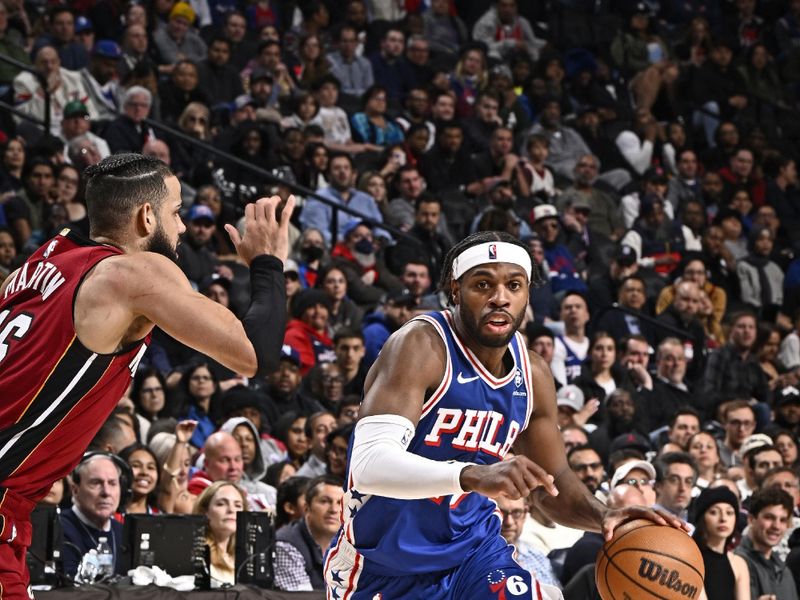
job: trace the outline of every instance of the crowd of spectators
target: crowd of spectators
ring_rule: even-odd
[[[737,590],[708,598],[793,597],[800,574],[798,447],[800,428],[800,195],[796,161],[800,148],[800,0],[630,0],[522,2],[515,0],[213,0],[79,1],[0,0],[0,54],[32,67],[32,73],[0,60],[0,97],[19,112],[0,111],[0,281],[64,226],[89,234],[81,172],[113,152],[143,152],[168,162],[181,181],[187,230],[178,249],[180,267],[198,291],[241,315],[249,300],[247,273],[223,228],[240,223],[245,204],[263,195],[291,193],[304,185],[291,232],[293,251],[285,266],[289,320],[278,372],[248,380],[158,331],[126,398],[98,434],[91,448],[119,455],[134,472],[120,506],[120,465],[102,454],[83,462],[70,481],[58,482],[45,503],[64,505],[65,567],[70,575],[103,533],[112,535],[127,512],[207,514],[213,577],[220,582],[233,582],[232,512],[243,509],[273,511],[279,524],[275,583],[284,590],[321,589],[321,556],[336,531],[348,443],[368,371],[388,337],[416,314],[446,307],[437,285],[444,256],[453,243],[474,230],[504,230],[525,241],[545,278],[532,290],[524,331],[530,348],[550,362],[558,393],[559,419],[571,466],[590,490],[613,506],[654,503],[692,522],[709,570]],[[567,598],[591,598],[591,565],[602,540],[552,523],[535,505],[498,498],[505,538],[517,545],[518,558],[544,581],[562,586]],[[49,105],[49,132],[39,126]]]

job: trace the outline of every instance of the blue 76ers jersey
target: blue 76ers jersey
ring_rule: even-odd
[[[437,331],[445,344],[447,357],[444,377],[435,391],[426,401],[414,436],[407,451],[438,461],[454,460],[479,464],[491,464],[502,460],[512,446],[519,433],[527,427],[533,408],[531,371],[528,354],[522,337],[517,333],[507,346],[514,365],[502,379],[494,378],[455,334],[449,311],[420,316],[413,320],[428,322]],[[328,555],[329,561],[344,538],[362,558],[362,571],[377,575],[394,576],[435,572],[454,568],[462,562],[467,552],[491,536],[499,536],[500,520],[495,518],[496,504],[478,493],[472,493],[416,500],[402,500],[363,494],[346,483],[342,509],[342,528]],[[409,481],[413,481],[415,473],[408,473]]]

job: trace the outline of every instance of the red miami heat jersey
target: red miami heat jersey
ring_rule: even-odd
[[[69,473],[126,390],[146,349],[149,336],[113,354],[97,354],[85,348],[77,338],[73,321],[73,309],[76,292],[87,273],[103,259],[123,253],[119,249],[91,241],[66,228],[33,254],[10,280],[0,300],[0,485],[35,502],[46,494],[53,482]]]

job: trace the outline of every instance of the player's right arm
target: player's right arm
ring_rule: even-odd
[[[116,351],[120,346],[140,338],[155,324],[175,339],[209,356],[238,373],[249,376],[266,373],[277,368],[286,320],[285,284],[281,265],[288,252],[288,225],[293,206],[292,200],[285,206],[279,222],[274,215],[280,198],[262,199],[246,207],[246,227],[244,237],[231,234],[238,253],[251,268],[251,304],[242,321],[224,307],[193,290],[187,278],[174,262],[158,254],[147,252],[137,252],[101,261],[86,279],[79,290],[74,309],[75,327],[81,342],[91,350],[104,353]]]
[[[365,395],[355,432],[350,462],[350,485],[360,492],[401,499],[418,499],[443,496],[473,491],[489,496],[504,493],[514,498],[525,496],[534,488],[543,485],[554,491],[552,480],[543,469],[525,457],[517,457],[490,465],[477,465],[465,462],[432,460],[407,451],[421,417],[424,400],[440,385],[446,369],[446,352],[441,338],[429,323],[415,322],[404,327],[389,339],[369,373],[365,385]]]

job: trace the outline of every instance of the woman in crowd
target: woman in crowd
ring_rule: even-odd
[[[331,301],[331,309],[329,313],[328,324],[333,335],[343,329],[360,329],[363,312],[354,302],[347,297],[347,280],[343,271],[333,265],[321,272],[318,278],[319,287],[324,291]]]
[[[770,258],[774,245],[774,235],[771,229],[765,226],[757,226],[752,229],[749,238],[749,254],[737,263],[737,273],[739,280],[742,302],[756,311],[760,319],[767,320],[774,320],[783,302],[783,288],[784,274],[781,268]]]
[[[726,487],[705,488],[695,501],[694,510],[694,519],[695,531],[693,536],[702,554],[705,568],[705,592],[708,600],[750,600],[750,578],[747,564],[744,559],[732,552],[737,542],[736,522],[739,511],[739,504],[735,495]]]
[[[17,254],[13,236],[8,228],[0,226],[0,282],[17,267]]]
[[[796,467],[798,463],[798,445],[795,436],[789,431],[785,429],[781,429],[770,434],[776,448],[780,453],[782,457],[784,466]]]
[[[462,52],[461,57],[457,63],[450,77],[450,85],[456,96],[456,115],[462,118],[472,116],[474,103],[479,92],[485,88],[488,82],[488,73],[487,60],[483,50],[477,45],[468,45]]]
[[[18,193],[23,189],[22,178],[22,174],[26,159],[26,152],[24,144],[18,139],[14,138],[9,140],[2,148],[2,166],[0,184],[0,193],[4,193],[9,192]]]
[[[205,540],[210,549],[210,573],[212,581],[212,587],[235,583],[235,553],[236,521],[237,513],[247,508],[247,499],[244,491],[234,484],[226,481],[219,481],[213,483],[201,493],[196,502],[194,510],[194,514],[205,515],[208,519],[208,524],[206,528]]]
[[[156,455],[148,446],[140,443],[135,443],[122,450],[119,455],[131,468],[133,478],[131,482],[131,496],[126,507],[120,511],[126,514],[139,513],[156,514],[160,512],[156,506],[156,498],[159,487],[159,467]]]
[[[274,437],[283,443],[287,449],[288,459],[295,467],[299,469],[305,461],[309,446],[308,439],[305,434],[305,429],[306,417],[293,412],[290,412],[283,415],[274,425],[273,429]]]
[[[362,111],[353,115],[351,119],[351,126],[354,141],[358,142],[375,144],[381,146],[399,143],[403,141],[404,137],[402,129],[388,117],[386,113],[388,98],[386,89],[379,85],[374,85],[367,89],[362,98]]]
[[[149,428],[152,422],[159,418],[165,416],[166,396],[166,382],[160,371],[154,368],[147,368],[137,372],[132,385],[131,396],[135,409],[135,413],[139,424],[140,437],[142,441],[146,440]]]
[[[786,372],[778,359],[781,337],[778,327],[772,323],[762,322],[759,325],[754,349],[759,361],[759,365],[768,379],[770,390],[775,391],[797,383],[797,376],[794,371]]]
[[[180,387],[183,393],[183,405],[178,413],[179,420],[191,420],[197,422],[197,426],[189,442],[196,448],[202,448],[207,437],[217,429],[211,414],[212,400],[218,397],[219,387],[216,377],[206,364],[200,364],[192,367],[185,373],[181,379]]]
[[[212,157],[207,151],[192,144],[171,137],[167,140],[170,147],[171,167],[181,178],[194,187],[207,183],[211,180]],[[210,142],[211,138],[210,119],[210,110],[206,105],[200,102],[190,102],[183,110],[177,121],[178,129],[184,133],[199,141]]]
[[[594,334],[591,340],[586,364],[582,370],[581,374],[574,382],[584,393],[586,400],[595,398],[601,401],[601,408],[605,399],[617,389],[619,374],[615,373],[616,351],[615,341],[607,332],[599,331]]]
[[[328,186],[326,175],[328,168],[329,153],[327,148],[324,144],[317,142],[312,142],[307,145],[305,149],[305,156],[306,168],[305,172],[306,178],[302,183],[313,190],[318,190]]]
[[[80,194],[82,192],[80,171],[74,166],[70,164],[61,164],[56,171],[56,198],[55,202],[64,206],[67,212],[67,217],[71,224],[78,224],[85,221],[80,229],[88,234],[88,223],[86,207]]]
[[[197,496],[188,491],[189,470],[192,462],[192,454],[189,442],[196,425],[195,421],[182,421],[176,425],[175,433],[159,432],[151,439],[149,445],[157,459],[157,463],[160,467],[158,498],[157,504],[164,513],[186,514],[191,513]]]
[[[319,104],[315,96],[308,92],[300,92],[292,101],[292,115],[281,119],[281,129],[297,128],[301,130],[310,124],[317,115],[319,111]]]
[[[309,89],[313,82],[329,72],[330,66],[322,50],[322,45],[319,37],[315,34],[309,34],[301,37],[299,41],[299,53],[298,60],[292,65],[290,65],[290,71],[299,87]]]
[[[688,453],[694,458],[698,468],[698,475],[696,483],[696,487],[701,490],[705,488],[720,475],[722,466],[720,458],[719,451],[715,438],[709,432],[701,431],[690,437],[687,446]]]

